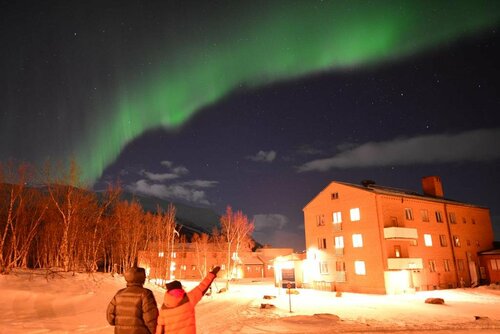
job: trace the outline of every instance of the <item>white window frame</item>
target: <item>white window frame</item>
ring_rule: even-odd
[[[335,224],[342,223],[342,216],[340,211],[336,211],[338,212],[333,212],[332,217],[334,225]]]
[[[362,234],[352,234],[352,239],[353,247],[355,248],[359,248],[363,247],[363,241]]]
[[[353,208],[351,209],[350,210],[350,220],[353,221],[360,221],[360,209],[358,208]]]
[[[354,260],[355,274],[358,275],[366,275],[366,267],[365,262],[360,260],[356,260],[355,262]]]
[[[424,234],[424,245],[427,247],[432,247],[433,243],[432,242],[432,235],[430,234]]]
[[[344,248],[344,241],[343,236],[335,236],[334,243],[335,241],[335,248],[338,249]]]

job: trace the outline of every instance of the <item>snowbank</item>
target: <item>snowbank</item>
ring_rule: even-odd
[[[224,285],[224,281],[218,280],[214,284],[213,294],[204,298],[197,307],[198,333],[289,333],[392,332],[403,332],[424,333],[440,330],[444,333],[464,329],[473,334],[479,330],[483,333],[500,331],[500,290],[483,287],[472,289],[438,290],[398,296],[389,296],[343,293],[341,297],[336,297],[335,293],[310,290],[298,290],[299,294],[288,295],[284,289],[278,289],[269,281],[241,281],[232,284],[228,292],[217,293]],[[98,273],[93,275],[86,274],[58,273],[49,274],[45,271],[18,271],[0,277],[0,294],[2,298],[0,305],[0,334],[23,333],[113,333],[113,328],[106,323],[105,313],[107,305],[117,290],[126,285],[122,276]],[[164,289],[151,285],[145,285],[154,291],[159,306],[163,300]],[[445,305],[424,304],[425,299],[430,297],[443,298]],[[187,289],[197,285],[196,281],[182,281]],[[263,303],[270,304],[270,308],[260,308]],[[264,295],[276,297],[264,300]]]

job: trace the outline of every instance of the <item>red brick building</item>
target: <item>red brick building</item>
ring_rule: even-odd
[[[478,253],[493,249],[493,231],[488,208],[443,198],[443,189],[439,177],[431,176],[422,179],[423,193],[380,186],[370,182],[359,185],[333,181],[303,208],[304,215],[307,258],[304,264],[304,284],[328,286],[333,290],[369,293],[400,293],[411,291],[478,285],[486,272],[480,265]]]

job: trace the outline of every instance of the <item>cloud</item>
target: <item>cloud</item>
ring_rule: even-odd
[[[207,199],[205,191],[199,189],[195,187],[191,187],[184,184],[174,184],[170,185],[151,183],[145,179],[141,179],[126,187],[134,193],[139,193],[145,195],[152,196],[167,200],[178,199],[198,204],[208,205],[212,204]]]
[[[160,182],[168,180],[176,179],[180,177],[180,175],[173,173],[154,173],[148,172],[144,170],[141,170],[140,174],[146,176],[149,180],[154,181]]]
[[[280,230],[284,228],[289,222],[288,218],[281,214],[258,214],[253,217],[254,221],[255,231],[272,230]]]
[[[260,150],[256,155],[252,156],[247,156],[246,159],[247,159],[258,162],[269,162],[269,163],[275,160],[276,156],[276,152],[274,150],[266,151],[268,152]]]
[[[190,181],[187,181],[182,183],[182,185],[187,186],[189,186],[199,188],[210,188],[215,186],[219,183],[218,181],[200,180],[194,180]]]
[[[206,192],[203,189],[215,187],[218,183],[217,181],[203,180],[193,180],[181,181],[177,180],[190,173],[186,167],[181,165],[177,166],[171,161],[165,160],[160,162],[161,165],[167,167],[168,173],[153,173],[142,169],[139,174],[142,178],[125,187],[131,192],[163,199],[168,200],[181,200],[198,204],[209,205],[212,204],[208,201]],[[166,185],[166,181],[174,182]]]
[[[411,138],[398,138],[391,141],[379,142],[370,142],[356,146],[344,145],[340,148],[341,152],[330,158],[313,160],[302,165],[297,168],[298,172],[317,171],[326,171],[333,168],[345,168],[423,164],[494,160],[500,158],[500,151],[496,146],[500,139],[500,128],[495,129],[483,129],[468,131],[452,135],[446,134],[418,136]]]

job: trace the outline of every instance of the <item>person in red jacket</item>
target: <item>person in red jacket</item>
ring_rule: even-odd
[[[107,319],[110,325],[115,326],[114,334],[154,334],[157,326],[158,309],[156,301],[152,291],[143,287],[146,277],[144,268],[138,267],[132,267],[124,275],[127,282],[127,287],[118,291],[109,304],[107,310]]]
[[[165,294],[164,301],[161,307],[157,325],[156,334],[196,334],[195,306],[206,292],[215,278],[221,267],[217,266],[210,271],[200,284],[190,291],[186,292],[179,281],[172,281],[166,285],[167,290]]]

